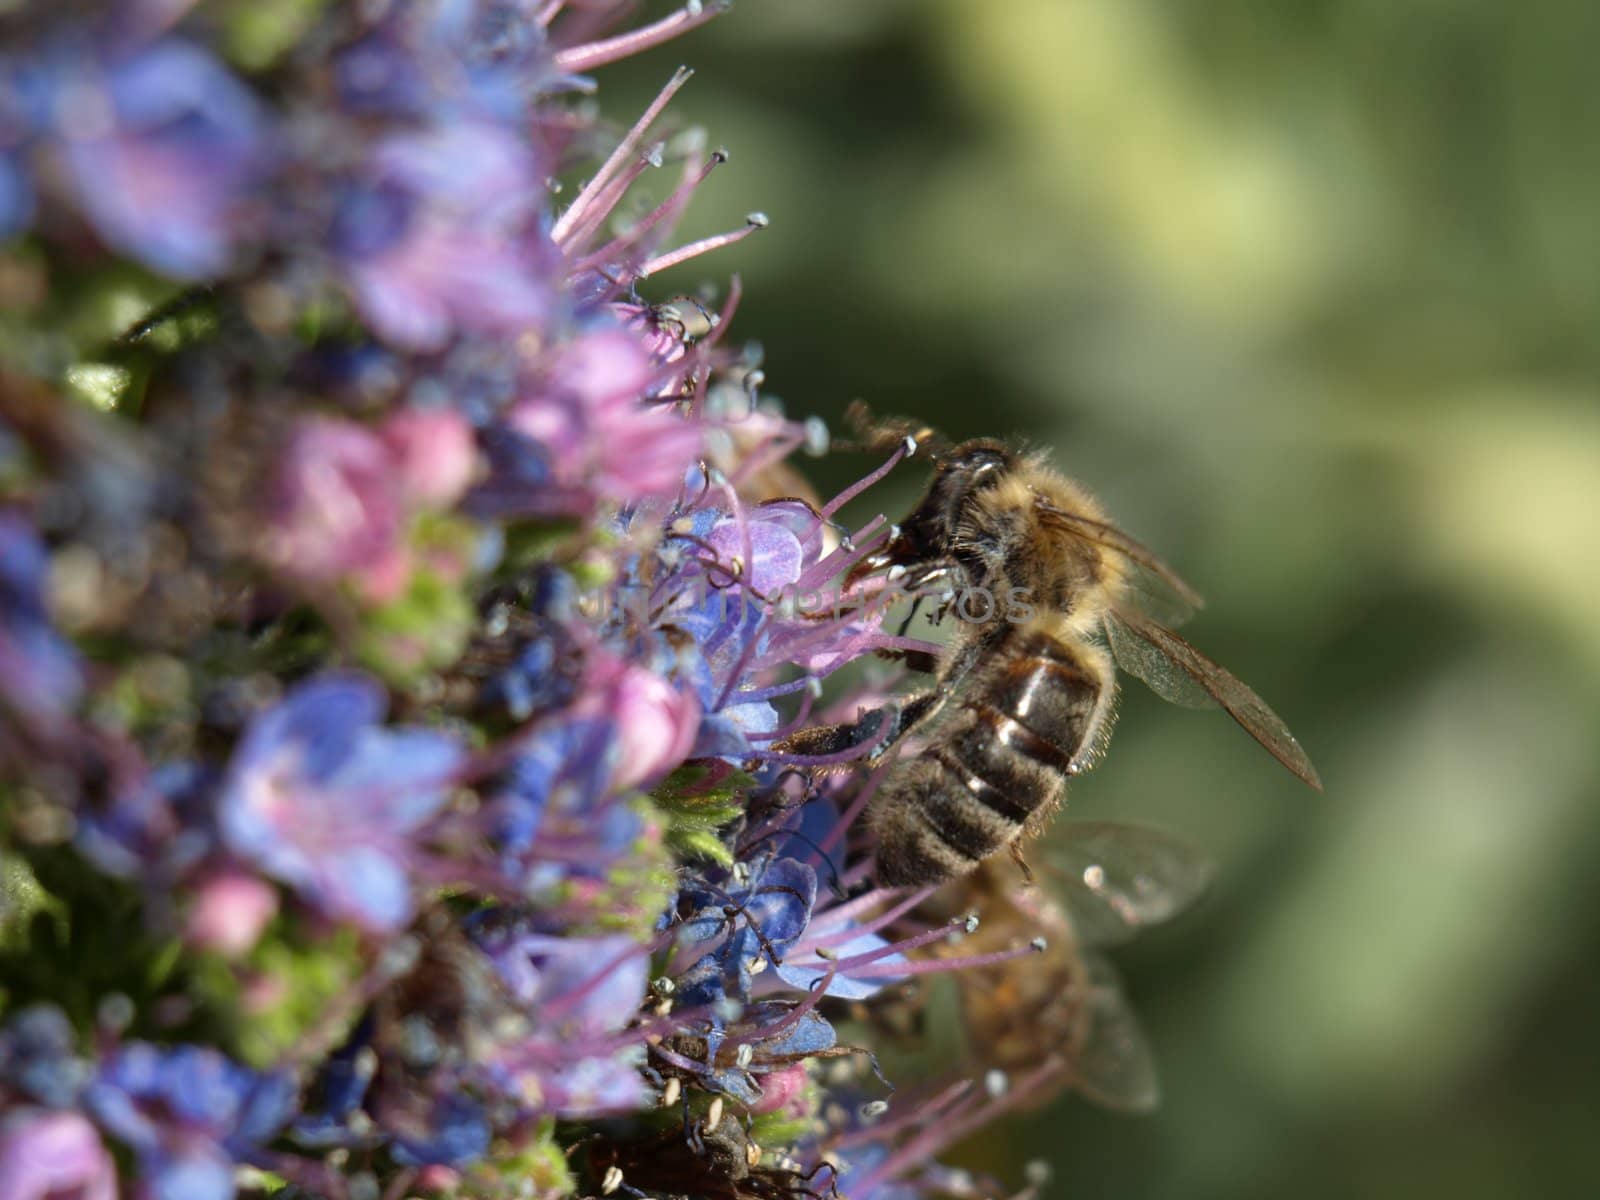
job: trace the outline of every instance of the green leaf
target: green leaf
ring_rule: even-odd
[[[524,521],[508,523],[505,527],[505,547],[501,571],[514,574],[526,567],[549,560],[561,546],[579,532],[579,524],[574,521],[554,521],[544,522]]]
[[[547,1118],[540,1125],[532,1137],[513,1153],[499,1157],[471,1169],[464,1186],[457,1193],[462,1196],[525,1195],[540,1197],[572,1194],[576,1188],[576,1182],[568,1165],[566,1154],[557,1140],[555,1121]],[[480,1191],[471,1185],[480,1180],[489,1185]]]
[[[732,853],[715,833],[697,829],[675,828],[668,831],[667,843],[680,857],[708,859],[723,866],[730,866],[734,861]]]
[[[228,57],[245,70],[257,71],[269,68],[285,55],[308,31],[325,6],[326,0],[235,0],[224,13],[224,44]]]
[[[651,798],[668,823],[666,842],[681,858],[706,858],[725,865],[732,861],[731,855],[715,833],[744,811],[743,792],[755,782],[751,776],[723,763],[688,763],[676,770],[654,790]]]
[[[366,614],[355,653],[367,665],[394,682],[403,683],[423,673],[454,662],[464,651],[477,615],[460,582],[448,581],[421,569],[413,574],[407,592],[400,598]]]
[[[812,1131],[816,1118],[809,1113],[795,1117],[779,1111],[760,1115],[755,1118],[749,1130],[750,1140],[767,1149],[772,1149],[792,1145]]]
[[[53,921],[58,940],[66,940],[69,927],[69,913],[65,904],[42,887],[25,859],[8,851],[0,861],[0,951],[27,952],[30,927],[36,915],[42,914]]]
[[[269,983],[270,1002],[251,1004],[249,1016],[233,1030],[234,1048],[243,1061],[262,1068],[273,1064],[307,1032],[317,1028],[330,1045],[339,1043],[359,1013],[353,1009],[342,1022],[321,1031],[337,997],[348,991],[361,969],[360,941],[354,931],[345,927],[307,941],[304,932],[283,930],[280,926],[269,932],[242,965],[217,956],[207,956],[197,970],[196,990],[221,1011],[235,1013],[243,1007],[244,991],[250,980]]]

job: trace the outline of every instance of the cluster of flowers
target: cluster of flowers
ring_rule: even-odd
[[[0,389],[0,1194],[222,1200],[236,1193],[334,1197],[648,1195],[877,1198],[979,1194],[979,1183],[933,1163],[934,1152],[1027,1096],[1027,1082],[890,1087],[836,1027],[923,973],[961,968],[947,946],[961,925],[918,916],[923,899],[871,887],[857,776],[821,776],[864,748],[821,759],[784,753],[785,734],[806,726],[822,679],[853,660],[908,644],[884,628],[881,596],[807,613],[778,598],[834,586],[891,533],[882,517],[845,533],[836,514],[901,455],[828,504],[813,501],[784,459],[827,438],[761,399],[758,355],[723,344],[738,286],[719,307],[640,299],[640,281],[766,224],[671,248],[665,239],[698,186],[723,159],[695,132],[656,134],[682,72],[616,142],[583,103],[596,68],[695,28],[720,7],[697,0],[651,24],[616,33],[624,2],[531,0],[243,3],[130,0],[117,5],[22,4],[0,52],[0,222],[7,364]],[[654,206],[636,203],[642,176],[677,170]]]

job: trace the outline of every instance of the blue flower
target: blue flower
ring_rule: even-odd
[[[352,1127],[352,1119],[361,1107],[369,1091],[377,1065],[376,1055],[370,1050],[374,1023],[370,1016],[360,1021],[345,1044],[322,1064],[303,1112],[294,1121],[290,1135],[300,1144],[318,1149],[357,1144],[361,1139]]]
[[[331,235],[332,248],[367,323],[390,344],[412,350],[441,350],[459,333],[507,336],[537,328],[552,309],[553,281],[539,218],[544,208],[544,171],[525,141],[504,128],[485,122],[466,122],[389,135],[374,146],[362,172],[340,195]]]
[[[679,930],[679,946],[716,945],[694,962],[678,981],[678,997],[687,1005],[709,1004],[729,995],[748,1002],[756,974],[781,963],[784,952],[804,935],[818,894],[815,872],[807,865],[793,858],[761,859],[726,889],[703,883],[687,884],[680,895],[679,908],[688,912]]]
[[[476,116],[514,123],[527,117],[532,99],[540,92],[562,87],[564,78],[556,68],[534,6],[524,0],[446,0],[442,3],[395,5],[385,23],[343,51],[335,61],[335,84],[340,103],[352,112],[410,118]]]
[[[65,1108],[74,1105],[88,1076],[87,1066],[75,1053],[73,1029],[61,1011],[49,1005],[33,1005],[18,1011],[0,1032],[0,1091],[12,1091],[50,1108]]]
[[[210,810],[215,774],[191,763],[166,763],[138,777],[130,785],[116,790],[104,805],[85,804],[77,816],[75,840],[80,851],[105,872],[129,878],[144,877],[172,881],[200,861],[212,845],[213,835],[205,816]]]
[[[162,1200],[226,1200],[234,1194],[233,1164],[249,1160],[254,1150],[272,1137],[292,1114],[297,1090],[293,1078],[284,1074],[260,1074],[236,1064],[215,1050],[195,1046],[159,1047],[142,1041],[124,1044],[107,1058],[85,1092],[88,1107],[105,1130],[128,1146],[139,1159],[152,1195]]]
[[[77,704],[83,689],[83,673],[76,651],[55,631],[45,608],[44,589],[49,560],[44,546],[28,521],[15,511],[0,510],[0,705],[22,721],[49,727],[59,723]]]
[[[219,820],[224,839],[237,854],[294,887],[326,913],[378,931],[397,929],[409,919],[414,905],[408,867],[414,855],[413,833],[444,806],[453,777],[465,762],[465,750],[450,736],[421,728],[380,726],[386,702],[380,685],[363,675],[330,673],[300,685],[250,727],[234,755],[219,802]]]
[[[172,38],[113,58],[77,44],[56,50],[43,67],[28,66],[35,127],[24,132],[37,138],[39,153],[54,161],[73,201],[105,242],[163,273],[186,279],[220,274],[250,230],[248,215],[255,188],[264,177],[271,159],[266,121],[253,94],[204,49]],[[0,211],[0,223],[19,229],[28,216],[27,188],[14,177],[5,189],[10,209]],[[18,65],[7,64],[3,69],[17,91]]]
[[[405,1165],[436,1165],[461,1166],[482,1158],[491,1144],[491,1130],[484,1106],[474,1098],[456,1092],[436,1098],[429,1112],[426,1132],[395,1132],[390,1148],[396,1160]]]
[[[8,239],[21,233],[31,224],[35,213],[36,203],[33,191],[23,167],[14,155],[0,154],[0,240]]]
[[[495,1089],[540,1111],[571,1117],[637,1108],[645,1098],[638,1067],[643,1057],[642,1038],[620,1033],[638,1012],[645,997],[649,965],[647,951],[627,936],[560,937],[542,933],[504,914],[490,914],[474,923],[474,938],[493,962],[510,995],[530,1019],[527,1035],[509,1039],[489,1060],[489,1078]]]
[[[608,793],[616,758],[614,728],[602,717],[566,716],[543,725],[521,743],[494,801],[500,845],[509,853],[528,852],[549,821],[549,832],[578,838],[597,831],[594,817]],[[602,870],[605,861],[597,860],[589,865]],[[574,855],[574,861],[582,865],[586,860]],[[614,848],[620,853],[626,842]]]

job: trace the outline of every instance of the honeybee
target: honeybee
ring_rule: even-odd
[[[1209,884],[1210,866],[1189,843],[1161,830],[1131,823],[1074,821],[1053,835],[1045,858],[1058,889],[1022,884],[1014,866],[992,858],[945,887],[929,902],[931,915],[946,917],[973,910],[982,918],[977,930],[955,945],[940,945],[938,954],[983,955],[1044,935],[1043,951],[983,968],[965,968],[953,973],[971,1051],[983,1066],[1015,1073],[1033,1072],[1043,1064],[1055,1065],[1049,1084],[1029,1094],[1027,1106],[1038,1106],[1068,1087],[1101,1107],[1124,1112],[1148,1112],[1159,1103],[1159,1085],[1150,1049],[1125,996],[1117,972],[1099,950],[1123,942],[1147,926],[1166,922],[1190,906]]]
[[[878,881],[887,886],[931,885],[972,871],[992,854],[1041,829],[1064,797],[1067,780],[1096,762],[1109,735],[1116,691],[1114,663],[1140,678],[1167,700],[1191,706],[1220,705],[1294,775],[1320,791],[1317,771],[1283,721],[1247,686],[1171,630],[1203,603],[1197,593],[1148,549],[1116,528],[1084,489],[1047,467],[1042,455],[1015,453],[996,440],[977,439],[934,454],[934,473],[925,495],[883,549],[863,559],[846,581],[847,586],[885,569],[916,592],[943,591],[942,615],[955,610],[955,632],[939,656],[906,655],[907,664],[936,674],[935,686],[848,725],[809,730],[790,739],[786,748],[820,754],[875,740],[872,762],[915,733],[926,747],[892,765],[868,811],[876,836]],[[924,430],[911,443],[936,439]]]
[[[803,1174],[795,1165],[776,1165],[766,1160],[739,1120],[729,1114],[713,1122],[698,1118],[684,1127],[645,1131],[603,1128],[587,1150],[586,1172],[599,1186],[599,1195],[695,1197],[705,1200],[808,1200],[836,1194],[830,1186],[827,1194],[816,1189],[827,1185],[833,1170],[823,1163]]]

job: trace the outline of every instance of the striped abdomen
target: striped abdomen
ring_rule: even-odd
[[[1038,630],[1019,633],[990,666],[978,669],[953,705],[954,712],[937,723],[922,754],[893,769],[873,803],[878,881],[887,886],[928,885],[966,873],[1050,813],[1061,798],[1074,763],[1093,744],[1110,706],[1110,675],[1097,648],[1067,643]]]

